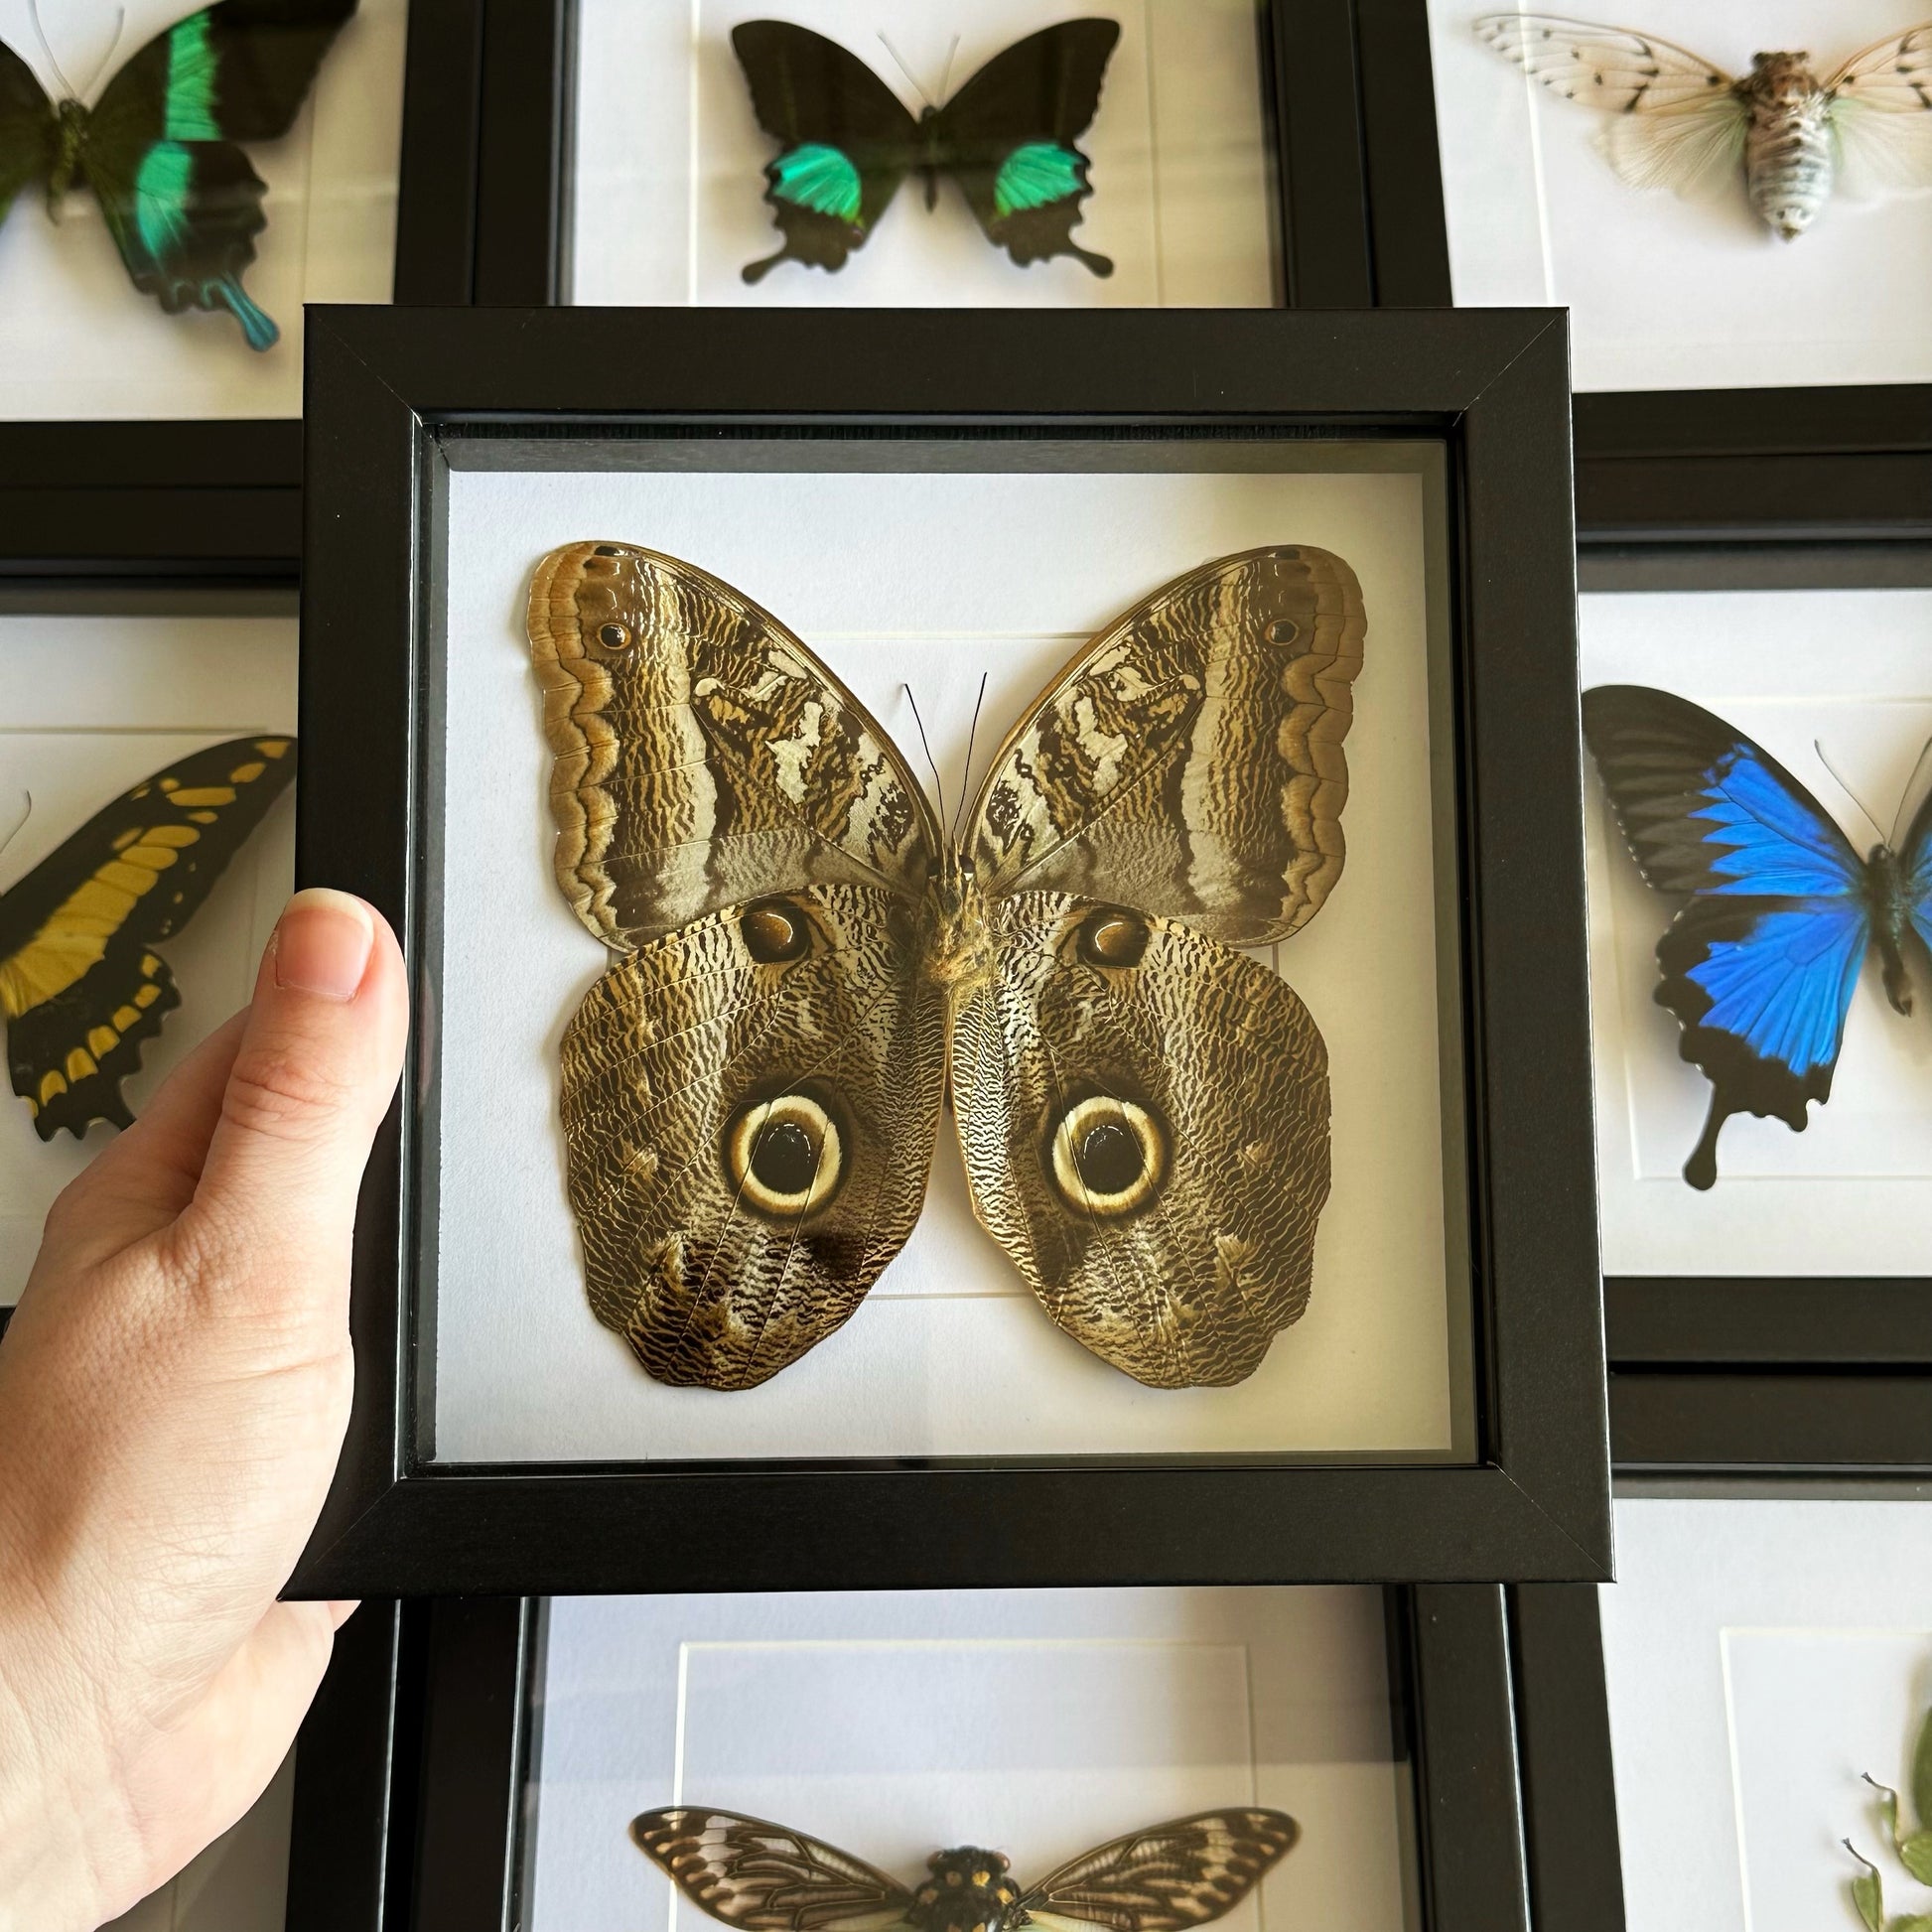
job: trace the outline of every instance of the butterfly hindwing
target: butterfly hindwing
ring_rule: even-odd
[[[1619,827],[1648,884],[1687,901],[1656,948],[1662,975],[1656,998],[1675,1015],[1683,1031],[1679,1051],[1711,1079],[1713,1094],[1707,1127],[1686,1168],[1686,1178],[1701,1188],[1716,1181],[1716,1140],[1725,1117],[1745,1111],[1804,1129],[1809,1101],[1828,1099],[1849,1006],[1871,935],[1865,864],[1805,788],[1760,748],[1713,714],[1673,694],[1636,686],[1601,686],[1583,695],[1584,729]]]
[[[592,1308],[660,1382],[722,1388],[755,1387],[841,1326],[908,1236],[921,1210],[944,1088],[943,999],[917,969],[913,906],[879,888],[824,885],[732,907],[650,941],[614,962],[589,992],[564,1034],[562,1099],[568,1189],[579,1227]]]
[[[996,979],[961,1010],[952,1040],[953,1103],[976,1213],[1064,1331],[1116,1367],[1153,1387],[1223,1386],[1244,1380],[1309,1302],[1316,1223],[1329,1187],[1327,1055],[1315,1024],[1290,986],[1265,966],[1178,923],[1058,894],[1025,893],[994,901]]]
[[[628,545],[582,542],[552,550],[536,570],[527,617],[533,661],[543,688],[545,733],[556,759],[549,795],[559,831],[554,861],[560,885],[586,926],[609,945],[620,948],[735,903],[823,882],[881,886],[917,897],[937,850],[930,809],[896,748],[842,683],[782,624],[731,586],[677,559]]]
[[[1343,748],[1366,629],[1360,588],[1347,563],[1310,546],[1272,546],[1214,560],[1163,587],[1103,630],[1025,717],[992,761],[969,835],[979,880],[990,894],[1056,889],[1182,919],[1232,945],[1260,945],[1285,937],[1312,917],[1341,874],[1344,855],[1340,819],[1349,783]]]
[[[631,1822],[630,1837],[705,1913],[746,1932],[867,1932],[902,1922],[912,1897],[902,1885],[869,1864],[802,1832],[734,1813],[687,1807],[645,1812]]]
[[[1078,247],[1070,237],[1090,188],[1087,158],[1076,145],[1097,111],[1105,69],[1119,38],[1119,25],[1110,19],[1084,18],[1052,25],[1003,50],[978,70],[939,111],[935,132],[942,167],[957,181],[987,237],[1021,265],[1061,255],[1072,255],[1099,276],[1112,274],[1112,260]]]
[[[234,740],[197,754],[149,778],[104,808],[0,898],[0,1009],[7,1021],[8,1054],[14,1090],[29,1102],[42,1140],[65,1127],[79,1138],[95,1118],[126,1126],[131,1119],[119,1083],[139,1067],[141,1042],[158,1033],[162,1016],[180,1001],[164,961],[150,948],[175,932],[198,908],[226,865],[294,775],[293,739],[263,737]]]
[[[746,266],[743,279],[754,284],[786,258],[836,271],[870,235],[917,156],[918,124],[873,70],[835,42],[789,22],[758,19],[733,28],[732,42],[750,86],[755,113],[762,129],[782,145],[765,170],[766,196],[785,242],[776,254]]]
[[[1099,1924],[1112,1932],[1187,1932],[1230,1911],[1297,1843],[1301,1830],[1295,1819],[1279,1811],[1251,1808],[1200,1813],[1124,1836],[1074,1859],[1030,1889],[1020,1901],[1030,1919],[1060,1932]]]
[[[264,349],[278,340],[276,326],[242,290],[241,273],[254,258],[254,236],[262,229],[265,187],[235,142],[274,140],[286,134],[336,34],[354,9],[355,0],[222,0],[185,18],[144,46],[114,76],[87,118],[81,161],[132,281],[171,314],[190,308],[231,311],[253,348]]]

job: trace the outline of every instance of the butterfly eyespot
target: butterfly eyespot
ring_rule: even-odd
[[[597,641],[608,650],[622,650],[631,643],[631,631],[621,622],[611,621],[600,625],[596,633]]]
[[[1297,561],[1301,559],[1302,553],[1299,547],[1277,547],[1270,552],[1272,559],[1286,561]]]
[[[963,1874],[956,1868],[946,1870],[945,1879],[948,1886],[961,1886],[964,1882]]]
[[[593,555],[602,558],[608,558],[619,557],[626,554],[621,547],[609,544],[600,544],[594,547]]]
[[[1164,1177],[1168,1163],[1167,1133],[1151,1111],[1135,1101],[1099,1093],[1075,1101],[1057,1120],[1050,1144],[1050,1171],[1055,1186],[1067,1204],[1082,1214],[1109,1217],[1134,1213],[1151,1200]]]
[[[1268,640],[1272,643],[1283,645],[1293,643],[1300,633],[1300,625],[1292,620],[1279,620],[1269,624],[1267,632]]]
[[[758,901],[747,907],[740,920],[741,935],[752,958],[759,964],[787,963],[805,955],[810,945],[810,926],[798,908],[784,900],[775,898]]]
[[[840,1186],[846,1167],[845,1136],[827,1108],[811,1095],[794,1092],[747,1103],[730,1121],[724,1137],[725,1166],[735,1196],[751,1210],[787,1222],[801,1218],[825,1203]]]
[[[1124,907],[1102,906],[1088,913],[1079,927],[1076,945],[1080,956],[1089,964],[1108,968],[1127,969],[1140,965],[1152,933],[1147,921]]]

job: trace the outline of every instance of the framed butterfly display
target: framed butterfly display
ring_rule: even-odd
[[[594,1462],[608,1498],[697,1505],[706,1467],[856,1507],[854,1477],[910,1461],[882,1578],[943,1529],[942,1474],[962,1459],[1043,1498],[1048,1472],[1267,1473],[1287,1491],[1317,1470],[1395,1489],[1457,1466],[1483,1491],[1482,1377],[1469,1346],[1477,1306],[1527,1297],[1500,1324],[1587,1318],[1596,1291],[1590,1244],[1530,1280],[1471,1234],[1473,1167],[1587,1161],[1586,1112],[1520,1123],[1483,1070],[1543,1013],[1511,1092],[1584,1077],[1582,927],[1566,974],[1549,826],[1577,822],[1573,682],[1540,656],[1465,643],[1447,589],[1450,453],[1470,398],[1425,436],[1353,416],[1245,409],[1333,363],[1293,315],[1119,317],[1135,367],[1093,372],[1095,415],[1028,398],[1079,331],[1070,318],[929,313],[693,317],[564,307],[535,323],[548,382],[584,380],[609,437],[541,406],[505,438],[457,434],[445,484],[405,505],[368,440],[389,403],[354,381],[356,432],[312,446],[372,464],[359,484],[323,483],[310,587],[304,751],[314,854],[409,925],[425,1034],[400,1166],[395,1279],[364,1278],[361,1318],[408,1324],[400,1474],[357,1506],[355,1545],[395,1506],[467,1511],[508,1469],[545,1505],[527,1543],[465,1546],[465,1576],[520,1574],[590,1524],[550,1481]],[[1473,883],[1522,828],[1461,826],[1476,791],[1463,707],[1526,678],[1551,736],[1496,718],[1484,745],[1516,748],[1481,795],[1533,800],[1540,860]],[[409,521],[431,573],[374,626],[349,624],[335,536],[382,506]],[[1369,323],[1389,375],[1441,326],[1469,331],[1485,375],[1562,404],[1561,344],[1476,316]],[[663,381],[683,354],[730,435],[612,407],[619,362]],[[330,365],[407,395],[400,316],[359,310],[327,325],[379,335]],[[1212,348],[1219,402],[1183,436],[1164,429],[1173,344]],[[790,1531],[712,1537],[717,1574],[798,1576]],[[1476,934],[1534,877],[1537,968]],[[1041,1519],[998,1556],[968,1537],[948,1561],[1056,1574]],[[1137,1519],[1120,1533],[1157,1571],[1206,1526]],[[628,1577],[672,1560],[661,1538],[616,1544],[592,1540]],[[437,328],[484,332],[505,381],[526,350],[473,315]],[[897,393],[887,365],[938,384],[946,420]],[[451,1550],[432,1534],[409,1562],[445,1588]],[[1416,1553],[1366,1517],[1351,1527],[1405,1569]],[[1568,569],[1567,530],[1541,566],[1507,581],[1540,587]],[[333,746],[355,743],[358,785],[332,784]],[[1567,1568],[1591,1535],[1583,1525],[1537,1559]],[[392,696],[411,737],[376,749]],[[1347,439],[1280,434],[1302,422],[1350,425]],[[1508,1019],[1467,1019],[1508,985]],[[1511,543],[1549,533],[1524,506]],[[421,682],[391,689],[394,648]],[[347,1574],[331,1556],[300,1587]]]

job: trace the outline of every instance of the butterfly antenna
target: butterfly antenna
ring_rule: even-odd
[[[884,30],[880,30],[878,37],[914,90],[925,105],[936,108],[937,104],[923,87],[915,75],[888,38]]]
[[[924,726],[909,684],[904,684],[902,688],[912,711],[920,739],[933,779],[938,806],[938,815],[941,823],[947,822],[943,798],[943,787],[935,761],[931,753]]]
[[[1908,814],[1924,797],[1928,788],[1927,781],[1928,770],[1932,768],[1932,739],[1929,739],[1920,754],[1902,796],[1890,843],[1895,851],[1906,824]]]
[[[1820,761],[1842,791],[1852,802],[1871,827],[1875,836],[1881,843],[1885,842],[1886,835],[1874,817],[1846,781],[1823,751],[1822,742],[1814,739],[1814,751]]]
[[[952,38],[941,73],[937,93],[940,100],[945,100],[950,70],[960,43],[960,37],[956,32]]]
[[[113,38],[105,54],[90,77],[87,87],[91,89],[112,61],[125,29],[126,11],[124,6],[117,6],[115,12],[116,24]]]
[[[39,0],[29,0],[30,19],[37,39],[55,75],[69,97],[78,99],[78,92],[66,74],[52,49],[42,23]]]
[[[25,801],[25,808],[20,817],[0,842],[0,853],[7,847],[26,825],[31,815],[33,804],[31,793],[23,788],[23,797]]]
[[[967,799],[971,794],[971,775],[978,719],[980,715],[988,680],[988,673],[983,672],[971,722],[961,793],[953,824],[949,830],[949,838],[956,842],[959,830],[958,819],[963,816]]]

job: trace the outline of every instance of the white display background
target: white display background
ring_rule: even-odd
[[[78,188],[64,201],[60,225],[49,220],[40,184],[28,186],[0,226],[0,419],[290,417],[301,413],[305,302],[386,302],[392,283],[407,0],[362,0],[321,64],[312,93],[283,141],[243,145],[251,166],[268,188],[256,259],[241,276],[247,293],[281,328],[277,345],[254,352],[229,313],[167,315],[152,297],[134,289],[89,189]],[[41,0],[41,22],[61,68],[91,105],[129,57],[206,0]],[[52,98],[66,94],[33,28],[30,0],[0,0],[0,39],[27,63]]]
[[[1401,1932],[1403,1788],[1392,1758],[1381,1591],[1357,1587],[1286,1589],[1108,1589],[568,1598],[549,1602],[525,1925],[536,1932],[700,1932],[709,1925],[629,1842],[627,1824],[639,1811],[676,1803],[714,1805],[797,1827],[909,1880],[934,1850],[971,1842],[1007,1851],[1023,1883],[1118,1834],[1202,1809],[1255,1803],[1288,1811],[1303,1828],[1300,1843],[1225,1923],[1229,1932]]]
[[[1747,206],[1742,180],[1716,200],[1689,200],[1624,185],[1596,147],[1602,116],[1553,93],[1474,36],[1473,20],[1508,8],[1493,0],[1429,0],[1438,122],[1454,299],[1461,306],[1564,304],[1572,311],[1574,387],[1586,391],[1922,381],[1932,377],[1932,203],[1919,196],[1861,203],[1836,195],[1808,233],[1787,244],[1764,227]],[[1582,14],[1668,38],[1739,76],[1758,48],[1810,49],[1822,78],[1856,52],[1926,17],[1919,0],[1646,0],[1608,8],[1594,0]]]
[[[1812,1105],[1804,1133],[1744,1113],[1726,1122],[1718,1145],[1719,1183],[1702,1194],[1680,1178],[1707,1115],[1711,1089],[1702,1072],[1680,1058],[1678,1022],[1654,1001],[1657,944],[1677,905],[1645,886],[1610,818],[1593,766],[1587,769],[1587,822],[1598,1166],[1604,1271],[1632,1275],[1924,1275],[1932,1204],[1932,987],[1918,987],[1919,1014],[1903,1019],[1884,1000],[1875,947],[1852,1002],[1830,1102]],[[1863,855],[1879,837],[1820,760],[1816,744],[1891,836],[1894,816],[1932,732],[1932,591],[1795,591],[1752,593],[1593,594],[1581,599],[1583,686],[1621,681],[1656,686],[1694,700],[1749,735],[1810,789]]]
[[[1911,1748],[1932,1694],[1932,1503],[1725,1500],[1620,1500],[1615,1509],[1618,1582],[1600,1591],[1628,1932],[1861,1932],[1846,1886],[1860,1869],[1839,1842],[1848,1837],[1883,1870],[1888,1914],[1932,1911],[1932,1895],[1907,1878],[1882,1841],[1873,1794],[1860,1779],[1864,1771],[1907,1794]]]
[[[987,241],[956,186],[942,182],[936,208],[924,209],[922,178],[908,177],[867,243],[834,273],[787,261],[751,287],[740,271],[782,245],[762,192],[776,143],[759,128],[729,33],[740,22],[771,15],[758,0],[583,0],[578,10],[572,299],[578,303],[911,306],[1270,306],[1274,300],[1269,193],[1254,0],[1146,0],[1089,9],[1050,0],[793,0],[781,17],[840,42],[918,114],[921,88],[949,98],[976,69],[1014,42],[1056,22],[1098,11],[1121,24],[1093,124],[1078,144],[1090,160],[1093,190],[1072,239],[1116,264],[1106,279],[1069,257],[1022,266]],[[915,84],[878,38],[883,28]]]
[[[1448,1454],[1452,1415],[1445,1268],[1421,484],[1414,474],[458,474],[451,478],[441,971],[436,1030],[442,1125],[436,1353],[436,1455],[447,1460],[1243,1449]],[[624,539],[685,558],[744,590],[818,649],[903,747],[918,742],[900,684],[911,684],[953,801],[980,678],[989,674],[981,747],[988,751],[1080,641],[1167,579],[1217,555],[1272,542],[1325,545],[1359,573],[1369,624],[1348,755],[1347,871],[1327,905],[1279,955],[1326,1039],[1331,1074],[1333,1189],[1318,1228],[1311,1308],[1237,1389],[1147,1390],[1059,1332],[971,1214],[952,1122],[943,1121],[925,1212],[905,1249],[843,1329],[757,1390],[731,1393],[657,1385],[587,1306],[557,1116],[561,1033],[610,956],[579,922],[554,881],[547,751],[524,628],[530,573],[550,546],[583,537]]]
[[[213,743],[251,732],[291,732],[296,718],[296,624],[284,619],[0,616],[0,673],[8,696],[0,736],[0,838],[20,826],[0,852],[0,892],[12,886],[105,804],[162,766]],[[258,959],[293,885],[294,810],[286,795],[232,860],[198,912],[158,949],[173,971],[183,1001],[144,1047],[142,1068],[122,1088],[136,1115],[170,1067],[250,998]],[[42,1224],[55,1195],[112,1139],[115,1129],[97,1121],[79,1143],[65,1130],[44,1144],[10,1083],[0,1090],[0,1304],[17,1301],[39,1247]]]
[[[294,1784],[294,1756],[292,1751],[262,1796],[235,1826],[201,1853],[177,1877],[104,1928],[101,1932],[282,1932],[285,1923]]]

